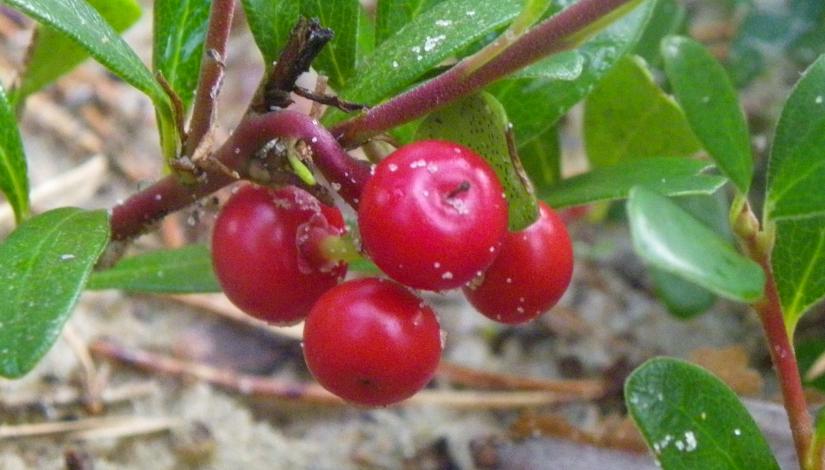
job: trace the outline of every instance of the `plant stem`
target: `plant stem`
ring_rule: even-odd
[[[634,0],[581,0],[527,32],[499,54],[475,70],[470,70],[475,66],[466,59],[435,78],[368,111],[360,116],[335,126],[332,131],[344,147],[352,149],[373,136],[423,116],[454,101],[472,94],[485,86],[514,72],[544,57],[576,46],[578,41],[571,39],[594,23]]]
[[[245,175],[245,169],[250,158],[267,143],[277,138],[294,138],[304,140],[313,151],[313,161],[327,179],[340,185],[339,193],[350,205],[357,206],[362,186],[370,176],[369,164],[352,158],[342,149],[331,133],[310,117],[295,111],[285,110],[266,114],[246,117],[231,136],[211,157],[225,167]],[[132,238],[144,232],[147,228],[167,214],[181,209],[235,181],[233,177],[218,169],[209,167],[205,169],[203,180],[193,184],[187,184],[174,175],[169,175],[148,188],[135,194],[112,209],[111,220],[112,240],[124,240]]]
[[[208,27],[205,41],[198,86],[193,107],[193,112],[188,135],[185,144],[184,154],[191,157],[203,138],[209,131],[212,125],[215,113],[215,103],[222,83],[229,36],[235,8],[235,0],[213,0],[211,7]]]
[[[792,341],[786,326],[775,280],[770,262],[772,243],[766,243],[766,232],[760,229],[759,224],[749,205],[744,203],[734,229],[748,255],[760,265],[765,274],[764,297],[752,305],[759,316],[768,343],[771,356],[781,388],[784,406],[786,410],[801,469],[809,469],[813,468],[809,455],[812,438],[812,422],[806,401]]]

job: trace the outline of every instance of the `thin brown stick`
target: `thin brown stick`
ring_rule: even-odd
[[[532,390],[574,395],[584,400],[602,398],[607,391],[607,384],[602,380],[595,379],[591,380],[556,380],[531,378],[481,370],[463,366],[447,361],[442,360],[439,365],[437,373],[448,380],[467,386],[501,389]]]
[[[208,28],[205,40],[198,87],[196,91],[191,121],[184,151],[186,156],[191,156],[200,143],[201,139],[208,133],[213,124],[215,113],[215,104],[222,84],[227,53],[227,46],[235,8],[235,0],[213,0],[211,7]]]

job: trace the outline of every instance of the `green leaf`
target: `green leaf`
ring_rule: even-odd
[[[350,101],[372,105],[405,88],[447,58],[490,33],[506,25],[521,12],[522,0],[479,1],[475,0],[445,0],[416,17],[394,35],[383,42],[364,62],[358,73],[347,85],[341,94]],[[337,112],[334,116],[340,119],[342,115]]]
[[[764,274],[759,265],[738,253],[729,242],[705,226],[669,199],[639,185],[630,191],[627,209],[635,251],[650,265],[676,275],[729,299],[752,303],[761,297],[764,283]]]
[[[519,155],[525,171],[532,182],[535,188],[539,192],[551,187],[561,179],[561,147],[557,128],[553,127],[549,129],[543,134],[526,145],[519,147]]]
[[[292,29],[295,25],[300,14],[302,0],[242,0],[245,14],[255,41],[269,67],[277,59],[286,42]]]
[[[197,85],[205,37],[208,24],[211,0],[155,0],[154,5],[154,30],[153,67],[156,72],[160,72],[183,102],[185,107],[189,107]]]
[[[736,92],[725,70],[702,45],[686,37],[672,36],[662,41],[662,53],[668,78],[694,132],[710,155],[715,159],[721,171],[727,175],[741,193],[747,194],[753,174],[753,157],[751,153],[749,133],[744,114],[739,104]]]
[[[395,34],[408,23],[444,0],[378,0],[377,4],[376,21],[376,45],[379,45],[387,39]]]
[[[811,378],[807,377],[810,370],[818,361],[825,352],[825,341],[821,337],[798,341],[794,346],[794,348],[797,359],[800,375],[803,379],[803,384],[807,387],[813,387],[820,391],[825,391],[825,375],[821,375]]]
[[[14,211],[16,221],[20,223],[29,213],[29,188],[26,159],[13,108],[9,102],[2,85],[0,85],[0,188]]]
[[[780,470],[778,465],[764,437],[734,392],[718,379],[702,368],[672,358],[655,358],[642,365],[628,377],[625,386],[625,398],[629,412],[661,466],[666,470],[708,469],[719,470]]]
[[[19,98],[23,98],[41,89],[72,69],[88,57],[90,53],[71,38],[59,31],[47,26],[39,26],[32,47],[29,51],[26,63],[26,67],[22,74],[20,85],[17,91]],[[141,15],[140,5],[134,0],[86,0],[116,32],[122,32],[135,23]]]
[[[105,211],[86,211],[74,208],[61,208],[44,213],[28,220],[18,227],[0,247],[0,351],[0,375],[11,378],[20,377],[32,369],[57,339],[77,300],[95,263],[107,245],[109,238],[109,221]]]
[[[633,48],[641,36],[655,6],[656,1],[647,1],[575,50],[560,53],[542,60],[520,71],[492,86],[490,90],[503,104],[514,127],[519,148],[526,146],[552,128],[567,111],[589,94],[594,87],[612,68],[619,60]],[[567,5],[573,2],[566,0],[562,4]]]
[[[686,320],[693,318],[706,311],[714,304],[716,297],[709,291],[666,271],[650,267],[648,271],[653,283],[653,288],[659,298],[665,305],[670,313],[679,319]]]
[[[164,91],[154,79],[151,73],[135,53],[101,15],[84,0],[0,0],[5,3],[27,14],[41,23],[57,30],[76,41],[97,60],[114,73],[149,96],[155,101],[166,99]]]
[[[584,135],[588,159],[596,167],[614,165],[621,161],[665,155],[676,156],[688,156],[701,149],[689,126],[684,114],[677,104],[657,86],[642,59],[637,57],[626,57],[617,64],[588,98],[585,105],[584,126]]]
[[[538,218],[538,205],[534,195],[526,187],[523,174],[518,167],[518,155],[511,155],[507,139],[509,121],[503,108],[493,96],[485,92],[471,96],[430,114],[419,126],[415,140],[437,139],[460,143],[470,148],[488,161],[504,187],[509,206],[509,230],[519,231],[532,224]]]
[[[335,37],[325,47],[313,63],[314,68],[328,77],[331,86],[336,89],[342,89],[354,71],[357,58],[357,45],[361,11],[359,0],[304,0],[302,4],[302,14],[308,17],[318,18],[322,26],[332,29]]]
[[[375,38],[376,32],[375,27],[375,21],[362,5],[359,9],[360,13],[360,26],[358,31],[357,50],[357,58],[358,66],[362,64],[365,58],[372,54],[375,48]]]
[[[597,169],[580,175],[562,180],[557,184],[539,192],[539,197],[555,208],[560,208],[626,198],[633,187],[638,185],[647,187],[665,195],[676,196],[695,194],[712,194],[728,181],[723,177],[703,174],[706,170],[713,168],[712,163],[678,157],[660,157],[633,161],[624,162],[614,166]]]
[[[130,292],[153,293],[187,293],[220,292],[221,288],[215,276],[212,266],[211,255],[208,248],[202,245],[191,245],[179,249],[155,251],[124,259],[108,270],[93,273],[87,288],[92,290],[119,289]]]
[[[642,36],[635,47],[633,53],[645,59],[645,61],[652,65],[659,65],[661,61],[660,48],[661,40],[668,35],[675,34],[683,27],[686,17],[685,7],[676,0],[659,0],[656,4],[654,11],[648,24]]]
[[[776,221],[776,237],[771,259],[772,266],[787,328],[792,333],[798,321],[808,309],[825,297],[825,217],[814,217],[802,219],[789,219]]]
[[[770,219],[798,218],[816,216],[825,216],[825,192],[822,186],[825,179],[825,55],[823,55],[807,70],[797,83],[785,104],[776,130],[768,168],[766,204],[766,215]]]

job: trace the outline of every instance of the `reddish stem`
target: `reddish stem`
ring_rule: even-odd
[[[574,42],[565,40],[631,0],[581,0],[532,29],[501,53],[479,68],[468,73],[468,59],[464,60],[435,78],[370,110],[358,117],[344,122],[333,128],[332,132],[346,148],[356,147],[371,137],[405,123],[421,117],[456,100],[474,93],[487,85],[528,65],[546,56],[576,46]]]
[[[356,208],[362,187],[371,174],[367,163],[350,157],[340,146],[331,133],[310,117],[296,111],[286,110],[267,114],[246,117],[231,136],[212,156],[225,166],[241,172],[250,158],[264,145],[276,138],[294,138],[304,140],[313,151],[313,161],[326,178],[341,185],[339,195]],[[174,175],[168,176],[113,208],[111,217],[112,239],[125,240],[141,234],[148,226],[170,213],[185,207],[236,180],[218,169],[205,169],[205,181],[187,185]]]
[[[202,62],[189,131],[185,145],[185,155],[191,156],[203,138],[211,128],[215,112],[215,103],[222,83],[224,72],[224,62],[226,57],[228,41],[235,8],[235,0],[214,0],[211,7],[209,23],[205,40]]]

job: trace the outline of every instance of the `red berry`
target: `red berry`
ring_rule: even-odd
[[[540,218],[524,231],[509,233],[505,238],[499,256],[485,273],[480,284],[464,287],[464,294],[477,310],[491,319],[510,324],[524,323],[534,319],[555,305],[566,290],[571,280],[573,268],[573,248],[566,228],[560,217],[545,203],[540,202]]]
[[[388,275],[401,283],[414,288],[437,290],[454,288],[465,284],[491,264],[496,255],[507,226],[507,206],[502,187],[490,166],[471,150],[457,144],[443,141],[421,141],[400,148],[376,166],[374,174],[364,188],[359,206],[358,219],[364,249],[378,266]]]
[[[346,264],[338,263],[319,266],[317,262],[310,262],[302,253],[298,235],[310,229],[324,229],[331,235],[341,235],[344,231],[343,217],[337,208],[325,206],[307,192],[292,186],[275,190],[249,185],[241,188],[224,206],[218,216],[214,229],[212,241],[213,266],[219,281],[228,298],[243,311],[257,318],[276,324],[296,323],[305,317],[315,300],[328,289],[336,285],[346,272]]]
[[[391,281],[374,278],[363,278],[342,283],[325,293],[315,304],[305,322],[303,342],[305,360],[310,371],[322,386],[347,401],[368,406],[384,406],[406,399],[421,389],[430,381],[438,364],[442,348],[439,324],[434,312],[423,301],[401,286]]]

